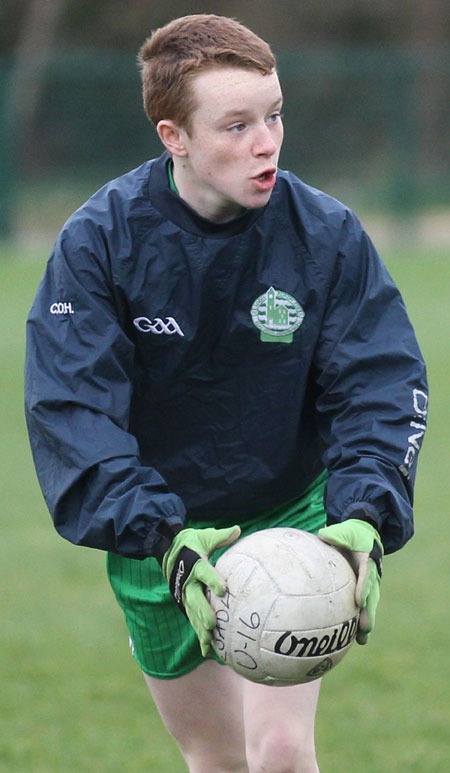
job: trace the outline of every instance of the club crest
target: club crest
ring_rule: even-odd
[[[260,336],[261,341],[291,343],[293,339],[293,333],[299,328],[303,321],[305,313],[300,304],[289,294],[270,287],[268,291],[256,299],[251,308],[251,314],[254,325],[261,331]]]

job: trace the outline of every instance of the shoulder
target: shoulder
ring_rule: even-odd
[[[113,243],[120,240],[128,230],[130,222],[149,215],[148,182],[151,171],[153,160],[149,160],[136,168],[108,182],[99,189],[76,210],[65,223],[59,235],[58,241],[63,242],[74,239],[91,238],[98,241],[102,239]]]
[[[354,212],[347,206],[332,196],[304,182],[291,172],[280,169],[277,177],[278,199],[281,206],[288,209],[290,219],[297,221],[306,241],[311,245],[317,244],[329,247],[331,242],[337,244],[344,238],[360,239],[363,232],[362,226]]]
[[[281,171],[278,176],[278,200],[276,204],[278,210],[277,221],[287,220],[294,228],[307,253],[316,266],[316,270],[330,282],[336,271],[345,271],[351,274],[360,272],[368,261],[379,261],[378,255],[375,248],[356,215],[350,208],[332,196],[304,182],[290,172]]]

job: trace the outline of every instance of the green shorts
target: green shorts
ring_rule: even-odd
[[[125,616],[132,653],[140,667],[146,674],[163,679],[178,677],[195,669],[203,660],[196,635],[188,620],[178,609],[163,577],[159,564],[155,558],[140,560],[126,558],[110,552],[107,557],[107,569],[111,585]],[[324,489],[327,475],[323,473],[304,493],[301,497],[248,520],[239,522],[243,536],[262,529],[280,526],[289,526],[315,533],[325,524],[326,518],[323,502]],[[188,520],[185,525],[196,528],[216,527],[221,528],[234,524],[228,522],[200,522]],[[210,560],[215,563],[226,547],[214,552]],[[223,663],[212,651],[210,657]]]

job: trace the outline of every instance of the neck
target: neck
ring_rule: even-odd
[[[172,176],[173,184],[179,196],[200,215],[208,220],[218,223],[228,223],[244,213],[245,208],[233,201],[224,198],[220,199],[217,193],[210,186],[206,185],[198,187],[192,186],[192,173],[185,159],[174,157],[173,161]]]

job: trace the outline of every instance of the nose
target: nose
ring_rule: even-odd
[[[270,157],[276,153],[278,149],[278,145],[269,127],[266,123],[257,128],[257,130],[253,145],[253,151],[255,156],[263,156]]]

